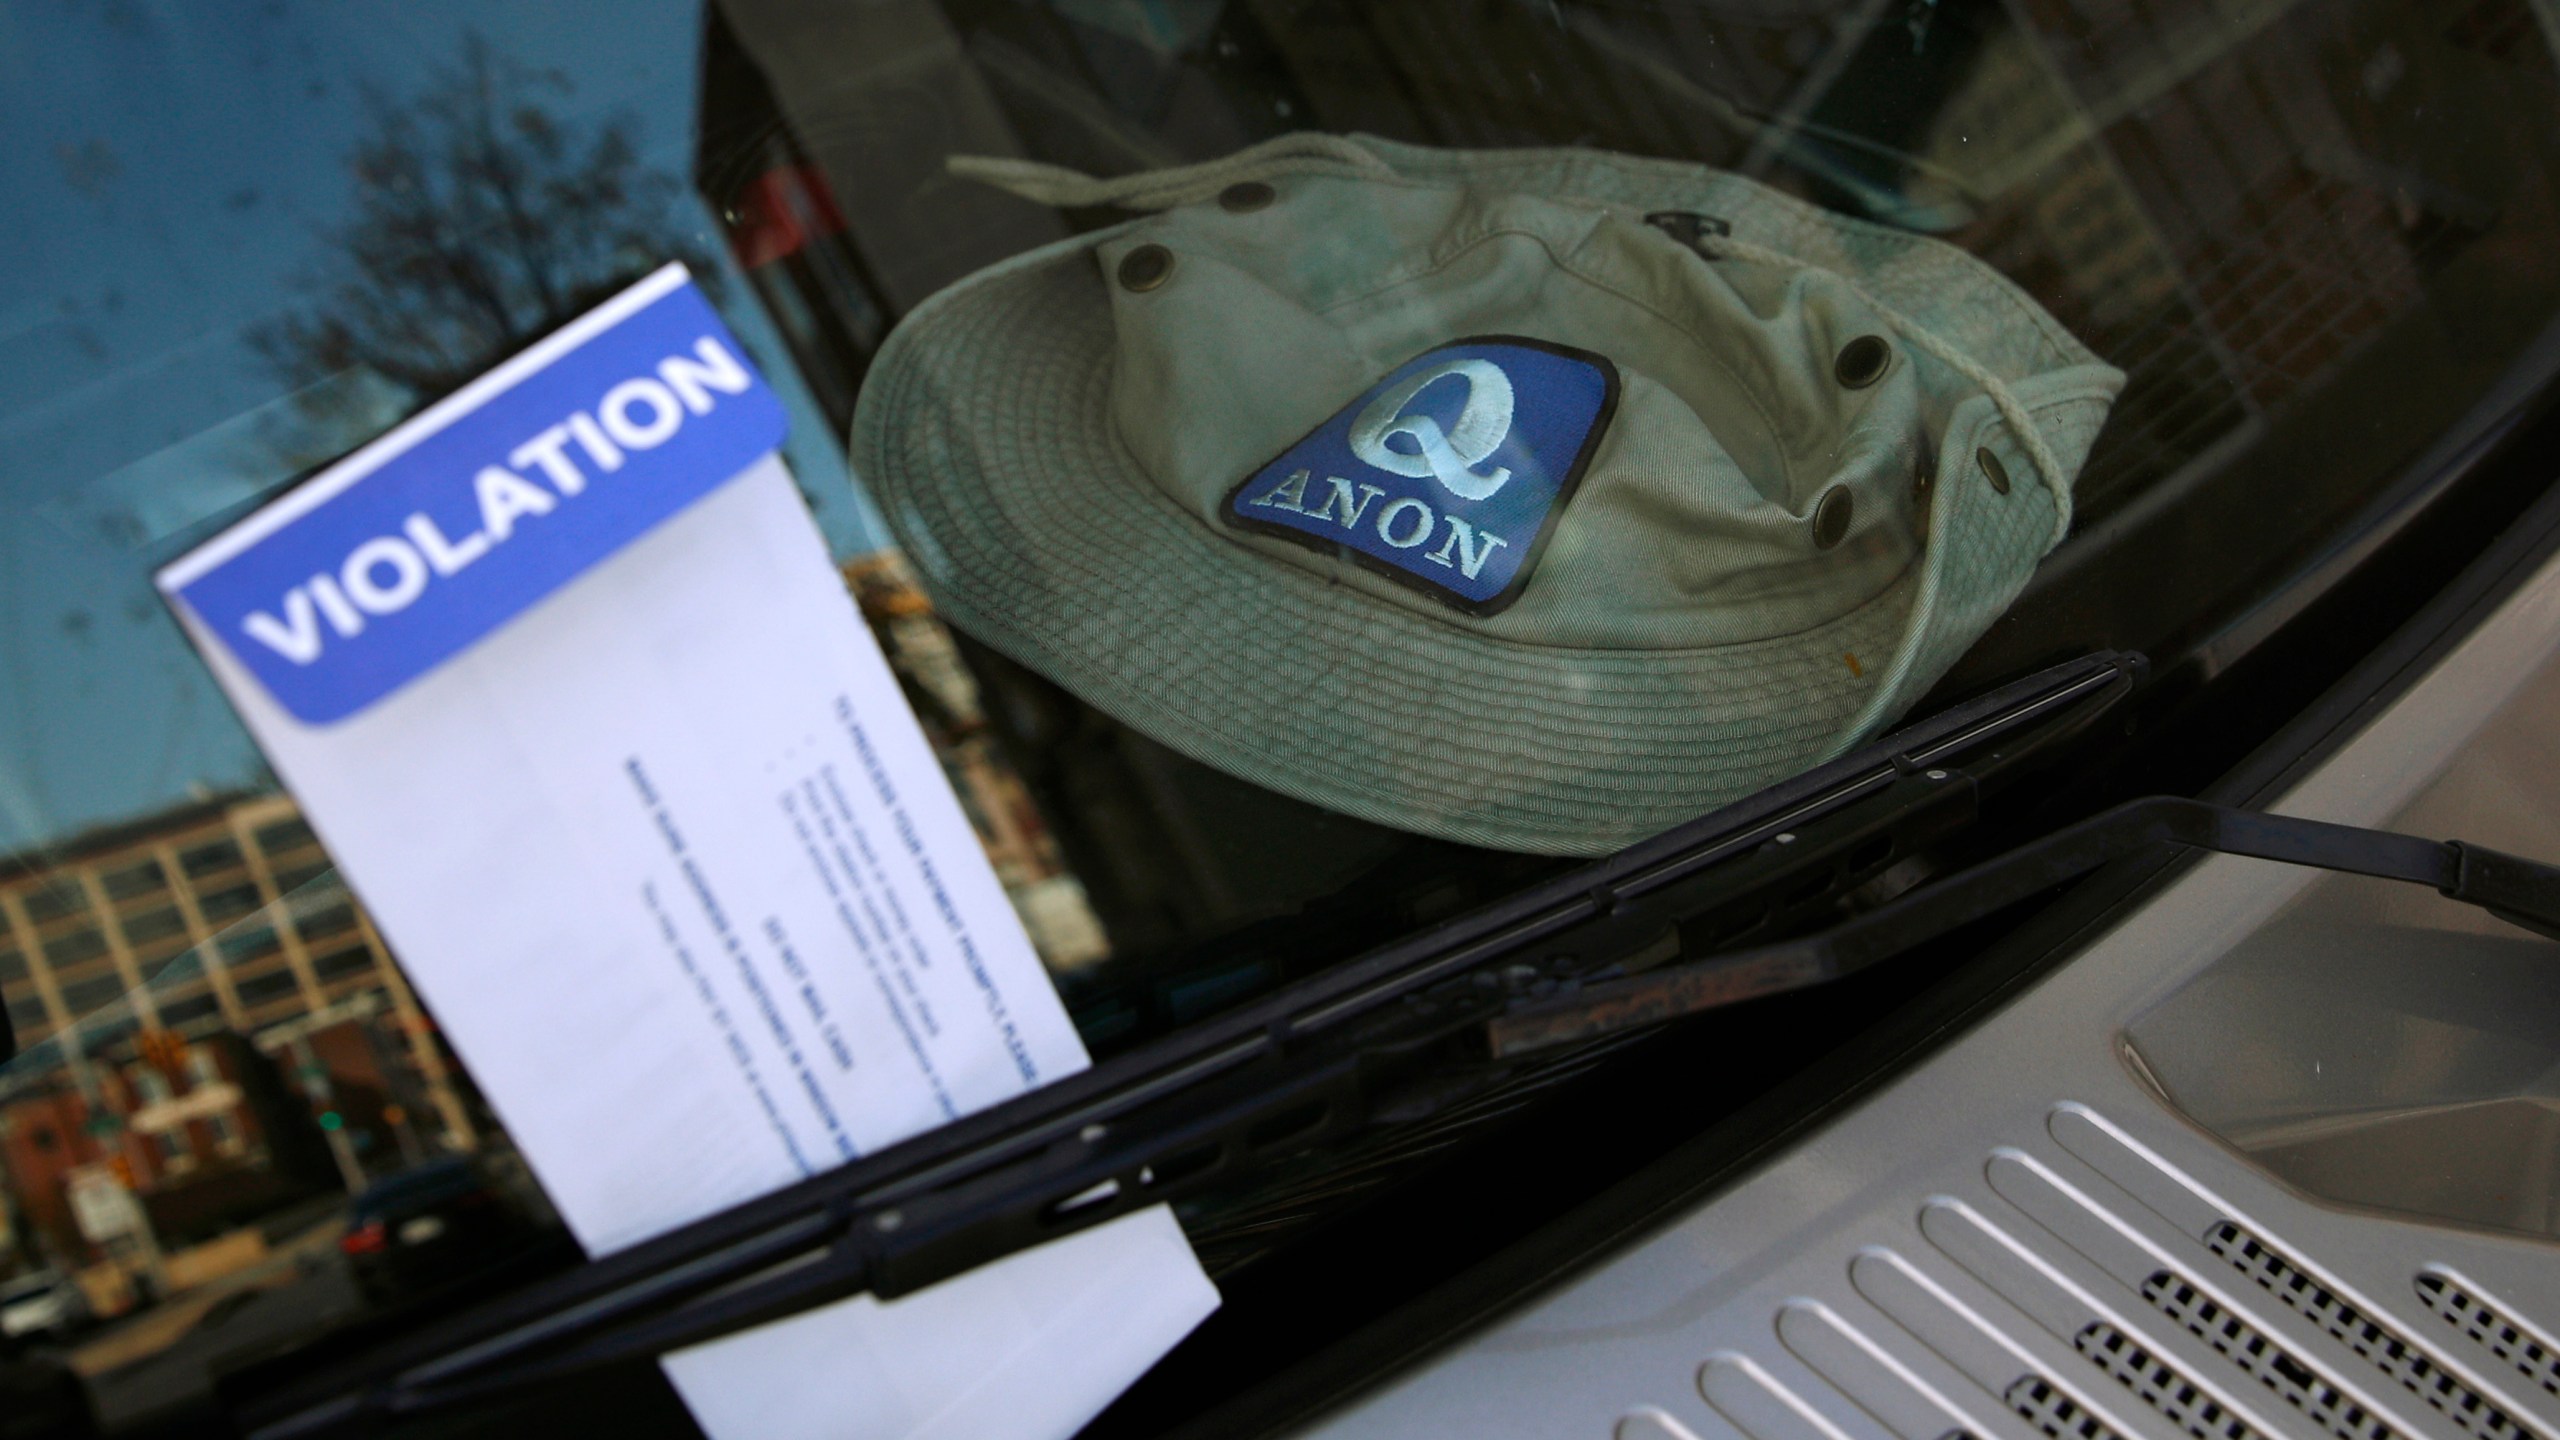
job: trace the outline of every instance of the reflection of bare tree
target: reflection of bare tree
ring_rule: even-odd
[[[459,66],[436,71],[416,97],[398,103],[374,96],[370,129],[349,157],[355,183],[354,218],[322,233],[323,260],[299,282],[314,297],[308,309],[252,329],[249,340],[287,382],[326,394],[350,374],[390,381],[414,405],[444,394],[669,258],[690,259],[674,212],[677,182],[641,165],[627,117],[613,117],[585,131],[548,106],[572,92],[565,76],[518,65],[476,37],[467,43]]]

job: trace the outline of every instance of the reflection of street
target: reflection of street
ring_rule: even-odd
[[[68,1356],[73,1367],[87,1381],[102,1428],[109,1434],[134,1432],[209,1398],[214,1363],[226,1356],[269,1348],[296,1336],[343,1323],[364,1308],[336,1244],[344,1227],[343,1204],[331,1203],[316,1220],[307,1215],[274,1246],[267,1261],[151,1309],[80,1344]]]

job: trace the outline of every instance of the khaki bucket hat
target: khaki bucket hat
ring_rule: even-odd
[[[1831,214],[1726,172],[1584,150],[1448,151],[1361,137],[1289,135],[1208,164],[1102,180],[1021,160],[955,159],[952,171],[1048,204],[1147,212],[979,271],[924,301],[875,357],[853,421],[853,462],[951,622],[1143,733],[1228,773],[1341,813],[1467,844],[1561,855],[1603,854],[1857,745],[1910,705],[2007,606],[2070,523],[2072,481],[2123,381],[2010,282],[1953,247]]]

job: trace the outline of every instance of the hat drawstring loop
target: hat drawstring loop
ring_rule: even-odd
[[[2068,531],[2073,516],[2070,478],[2027,410],[2001,378],[1964,351],[1876,296],[1847,276],[1832,272],[1906,339],[1981,387],[2023,448],[2052,495],[2058,511],[2052,540],[2058,544]],[[1698,245],[1743,260],[1799,268],[1816,268],[1812,263],[1782,251],[1721,235],[1701,234]]]
[[[951,175],[990,184],[1033,202],[1061,207],[1115,206],[1141,210],[1161,210],[1206,199],[1236,182],[1292,174],[1320,174],[1353,177],[1393,175],[1390,163],[1346,137],[1318,132],[1294,132],[1211,161],[1112,177],[1095,177],[1067,167],[1009,157],[952,155],[945,164]]]

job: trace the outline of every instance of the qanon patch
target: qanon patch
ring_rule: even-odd
[[[1475,616],[1497,613],[1518,598],[1560,513],[1596,450],[1617,402],[1619,379],[1613,363],[1599,354],[1520,337],[1492,336],[1441,345],[1403,364],[1230,492],[1220,512],[1229,524],[1342,554]]]

